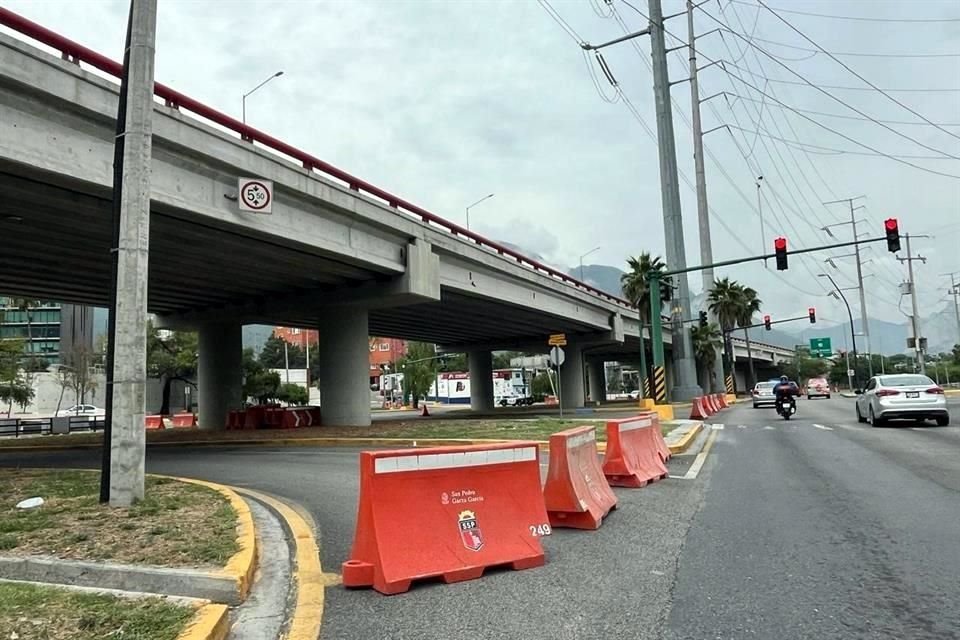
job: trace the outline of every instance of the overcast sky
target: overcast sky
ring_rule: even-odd
[[[646,26],[646,20],[625,2],[597,0],[552,0],[549,4],[577,35],[569,35],[537,1],[198,2],[159,0],[156,79],[239,118],[242,94],[279,69],[285,74],[247,99],[247,122],[440,215],[463,223],[465,206],[492,192],[496,195],[470,212],[473,229],[539,253],[555,266],[573,267],[582,253],[601,246],[586,262],[622,267],[627,257],[643,251],[664,254],[657,147],[623,100],[607,102],[615,93],[595,62],[587,63],[575,39],[598,43],[621,36]],[[902,231],[935,236],[915,241],[914,248],[930,260],[915,266],[923,315],[945,306],[948,281],[939,274],[960,270],[960,161],[944,155],[960,156],[960,3],[944,0],[769,0],[772,9],[873,18],[869,22],[780,12],[785,20],[826,50],[840,54],[936,54],[940,57],[836,56],[855,72],[889,93],[887,98],[825,55],[754,0],[710,2],[695,14],[698,34],[723,25],[750,36],[771,58],[731,33],[706,35],[698,43],[702,65],[721,58],[738,66],[712,67],[701,73],[701,97],[727,92],[703,105],[704,130],[729,124],[749,131],[720,129],[707,134],[707,178],[715,260],[769,251],[773,236],[786,234],[793,249],[831,241],[818,227],[850,219],[846,204],[823,206],[822,201],[865,195],[856,214],[870,235],[880,235],[884,217],[898,216]],[[844,308],[824,295],[830,285],[814,276],[828,269],[843,287],[856,283],[851,258],[840,259],[835,271],[816,257],[794,258],[784,275],[755,264],[721,272],[756,288],[773,316],[802,314],[814,305],[824,320],[843,320]],[[128,3],[121,1],[4,0],[2,5],[117,60],[121,58]],[[649,127],[655,127],[648,37],[605,49],[605,60],[623,92]],[[906,271],[881,245],[864,252],[868,311],[875,317],[900,323],[896,286]],[[679,170],[693,180],[689,83],[672,87]],[[688,263],[700,262],[695,195],[680,181]],[[776,104],[774,98],[794,108],[842,116],[803,114],[878,152],[899,156],[903,162],[880,156]],[[671,79],[687,77],[687,49],[670,55]],[[767,243],[761,244],[755,177],[763,174],[761,193]],[[686,20],[669,19],[666,29],[686,41]],[[681,0],[662,0],[666,16],[683,10]],[[901,136],[861,117],[852,108],[885,122]],[[763,96],[726,73],[738,75],[772,97]],[[848,105],[805,85],[791,70]],[[835,228],[838,238],[849,239],[850,225]],[[954,21],[898,22],[885,20],[950,19]],[[647,0],[635,0],[634,6],[646,14]],[[935,175],[904,163],[956,176]],[[693,276],[691,289],[700,290],[700,276]],[[925,123],[909,108],[947,131]]]

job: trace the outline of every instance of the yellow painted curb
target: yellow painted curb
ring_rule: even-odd
[[[703,427],[703,422],[698,422],[693,428],[678,441],[676,443],[669,445],[670,450],[672,454],[677,454],[684,453],[691,445]]]
[[[737,398],[735,394],[725,394],[725,399],[728,405],[736,404],[737,402]]]
[[[944,391],[945,396],[946,395],[952,396],[956,395],[960,395],[960,389],[948,389]]]
[[[171,476],[174,480],[206,487],[218,492],[228,499],[237,514],[237,541],[240,548],[229,560],[224,568],[216,572],[231,578],[237,583],[237,591],[240,601],[245,601],[249,593],[257,566],[257,553],[256,532],[252,514],[246,502],[238,495],[236,491],[226,486],[210,482],[187,478]]]
[[[270,496],[247,489],[238,489],[239,492],[266,503],[282,517],[293,535],[295,546],[295,565],[292,576],[296,583],[297,598],[285,640],[317,640],[320,634],[324,605],[324,590],[328,583],[321,566],[319,548],[311,527],[304,518],[288,505]]]
[[[652,405],[651,411],[656,412],[661,420],[668,421],[674,419],[674,413],[672,405]]]
[[[644,398],[639,400],[639,408],[646,410],[653,410],[655,406],[655,401],[650,398]]]
[[[206,604],[199,608],[184,630],[179,635],[177,640],[225,640],[229,632],[228,606],[220,604]]]

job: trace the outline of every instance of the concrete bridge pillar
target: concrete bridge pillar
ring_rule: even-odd
[[[242,403],[242,326],[238,323],[213,323],[200,327],[198,338],[199,353],[198,364],[198,398],[199,428],[205,430],[224,430],[226,425],[227,413],[231,410],[241,409]]]
[[[322,424],[330,426],[367,426],[371,424],[369,379],[368,310],[351,307],[333,307],[324,310],[318,324],[319,342],[316,356],[319,367],[317,382],[321,397]]]
[[[570,341],[567,346],[563,347],[565,354],[564,364],[560,368],[560,377],[562,397],[562,405],[564,409],[584,408],[585,400],[584,370],[582,351],[581,347]]]
[[[494,407],[494,397],[492,363],[492,352],[483,350],[477,350],[468,352],[468,364],[470,376],[471,404],[471,409],[475,411],[491,411]]]
[[[606,400],[606,390],[605,367],[604,360],[595,360],[588,361],[588,369],[587,369],[589,388],[589,396],[592,402],[602,402]]]

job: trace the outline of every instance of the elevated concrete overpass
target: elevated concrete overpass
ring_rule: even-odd
[[[549,333],[567,333],[570,343],[563,379],[568,406],[582,406],[584,395],[583,349],[593,361],[639,352],[639,323],[635,309],[623,301],[443,219],[158,83],[154,113],[148,307],[166,326],[200,331],[199,399],[204,428],[222,428],[226,412],[240,404],[241,325],[259,323],[318,328],[322,337],[318,355],[324,374],[318,382],[327,424],[368,424],[367,336],[371,334],[432,342],[466,350],[478,380],[490,379],[490,350],[523,344],[544,348]],[[119,76],[121,65],[0,8],[0,22],[64,54],[59,57],[0,33],[0,232],[9,239],[0,255],[0,292],[106,307],[110,285],[111,201],[118,85],[103,74]],[[258,177],[275,183],[272,215],[240,212],[236,200],[239,177]],[[473,402],[481,410],[492,405],[492,387],[476,384]]]

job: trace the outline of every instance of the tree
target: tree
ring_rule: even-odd
[[[282,338],[270,335],[259,355],[259,361],[266,369],[286,369],[286,361],[289,357],[289,369],[302,369],[306,367],[306,357],[305,350],[297,345],[289,343]],[[286,344],[286,355],[284,348]]]
[[[266,404],[277,397],[281,382],[279,373],[267,370],[258,360],[251,348],[243,350],[242,360],[243,382],[243,398],[254,398],[258,404]]]
[[[285,403],[290,406],[301,406],[306,405],[309,401],[309,395],[307,389],[297,384],[291,383],[286,383],[280,385],[276,395],[277,399]],[[274,375],[278,375],[274,371]]]
[[[540,402],[546,395],[556,395],[556,383],[557,385],[556,374],[552,371],[544,371],[537,375],[533,380],[531,384],[531,395],[535,401]]]
[[[467,356],[465,353],[453,353],[446,354],[438,360],[438,370],[442,372],[464,372],[469,370]]]
[[[623,293],[627,300],[637,308],[641,323],[645,325],[650,323],[650,301],[649,278],[651,273],[665,271],[666,267],[662,260],[659,256],[653,256],[647,252],[643,252],[637,257],[630,257],[627,262],[628,271],[621,276],[621,285]],[[661,280],[661,300],[668,299],[670,295],[668,283]]]
[[[727,360],[729,373],[733,373],[734,365],[734,357],[730,335],[737,324],[742,303],[743,287],[738,283],[727,278],[715,280],[714,285],[707,298],[709,310],[717,316],[720,327],[723,333],[722,337]]]
[[[716,351],[721,345],[721,334],[719,326],[715,323],[710,323],[703,325],[694,325],[691,329],[691,336],[696,360],[701,369],[703,378],[710,393],[715,389],[717,381],[714,380],[713,372],[716,361]]]
[[[794,376],[799,385],[803,385],[806,380],[822,376],[826,374],[831,368],[831,364],[829,360],[819,358],[815,358],[811,356],[808,349],[798,349],[795,354],[793,362],[789,367],[790,374]]]
[[[403,387],[405,395],[409,394],[415,409],[419,406],[419,399],[427,395],[434,384],[436,377],[437,364],[435,346],[420,342],[413,342],[408,345],[407,354],[397,362],[397,370],[403,373]]]
[[[953,345],[952,352],[952,356],[954,364],[960,365],[960,343]]]
[[[148,322],[147,333],[147,376],[162,380],[162,399],[160,415],[170,415],[170,395],[172,382],[177,379],[192,385],[198,366],[198,335],[193,332],[160,332]]]
[[[25,313],[27,329],[27,335],[26,348],[30,362],[36,358],[36,352],[33,342],[32,324],[33,316],[33,309],[41,305],[42,301],[38,299],[28,298],[14,298],[10,301],[12,306]],[[37,371],[36,366],[30,366],[28,371]]]
[[[33,387],[25,377],[21,368],[21,360],[23,355],[24,345],[23,339],[0,340],[0,401],[7,403],[7,417],[11,417],[13,404],[24,407],[30,403],[34,396]]]
[[[62,356],[62,362],[57,371],[57,382],[61,388],[60,397],[58,401],[57,411],[59,411],[62,402],[64,389],[69,389],[73,391],[75,399],[74,404],[84,404],[88,393],[93,391],[98,387],[90,370],[96,357],[91,349],[81,344],[75,344],[71,350]]]
[[[493,353],[492,361],[492,368],[496,370],[501,369],[507,369],[511,368],[511,359],[522,357],[525,355],[521,352],[507,351]]]
[[[749,387],[752,387],[756,382],[752,357],[752,353],[748,327],[754,323],[754,315],[760,311],[762,304],[761,300],[757,297],[757,293],[752,287],[741,287],[741,306],[738,315],[738,325],[743,328],[747,352],[750,376]]]

